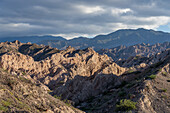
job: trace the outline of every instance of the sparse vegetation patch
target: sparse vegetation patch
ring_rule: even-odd
[[[169,74],[166,72],[162,72],[163,75],[166,76]]]
[[[119,104],[116,104],[116,111],[128,111],[136,109],[136,102],[134,102],[130,100],[126,99],[121,99],[123,100],[120,100]]]
[[[167,89],[161,89],[162,92],[167,92]]]
[[[147,79],[155,79],[156,77],[156,75],[155,75],[151,74],[153,75],[147,76]]]
[[[1,105],[0,106],[0,111],[6,112],[8,109],[8,108]]]

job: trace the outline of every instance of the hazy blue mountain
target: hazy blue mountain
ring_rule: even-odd
[[[76,49],[84,49],[88,47],[91,47],[96,50],[111,48],[113,48],[122,45],[129,46],[142,43],[150,43],[148,44],[162,43],[167,41],[168,43],[170,40],[170,33],[166,33],[161,31],[148,30],[146,29],[140,28],[138,29],[124,29],[116,31],[106,35],[97,35],[96,37],[92,38],[80,37],[67,40],[65,38],[58,36],[59,37],[49,36],[29,36],[5,38],[0,38],[0,41],[11,41],[18,40],[21,42],[30,42],[40,44],[48,45],[52,47],[55,47],[59,49],[65,49],[69,46],[71,46],[75,48]]]
[[[48,35],[44,35],[46,36],[28,36],[14,37],[10,37],[0,38],[0,42],[10,41],[9,42],[11,41],[18,40],[23,43],[29,42],[34,43],[40,42],[42,40],[49,40],[47,41],[52,40],[56,40],[54,41],[58,40],[62,40],[65,41],[66,39],[62,37],[58,36],[57,37]]]
[[[105,48],[111,48],[116,47],[122,45],[128,46],[141,43],[147,43],[151,44],[167,42],[170,41],[170,33],[166,33],[161,31],[148,30],[146,29],[141,28],[137,29],[127,29],[119,30],[109,34],[105,35],[99,35],[93,38],[88,38],[82,37],[76,38],[69,40],[56,40],[58,41],[50,40],[42,41],[37,44],[40,44],[49,45],[53,47],[55,47],[59,49],[64,49],[68,46],[71,46],[77,49],[83,49],[89,47],[91,47],[95,49],[95,50],[99,50]]]

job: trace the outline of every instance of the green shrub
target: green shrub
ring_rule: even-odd
[[[137,60],[137,57],[132,58],[135,60]]]
[[[5,112],[9,109],[5,107],[1,105],[0,105],[0,111],[3,111]]]
[[[165,99],[167,99],[169,97],[165,95],[160,96]]]
[[[67,106],[71,106],[71,101],[66,99],[62,100],[62,97],[60,96],[54,95],[55,98],[60,100],[64,102]]]
[[[71,102],[68,100],[66,99],[62,101],[68,106],[71,106]]]
[[[119,104],[116,104],[116,111],[129,111],[135,109],[136,109],[136,102],[134,102],[130,100],[126,99],[122,99],[122,101],[121,99]]]
[[[133,73],[135,71],[133,70],[129,70],[128,73]]]
[[[3,106],[7,107],[11,105],[12,104],[8,101],[6,101],[2,100],[1,103]]]
[[[161,89],[162,92],[167,92],[167,89]]]
[[[28,79],[24,77],[20,76],[19,79],[23,82],[27,83],[31,83],[31,80]]]
[[[166,72],[162,72],[163,75],[167,76],[169,74]]]
[[[59,84],[64,84],[64,81],[59,81]]]
[[[3,69],[3,71],[8,73],[8,70],[7,69]]]
[[[24,75],[26,75],[26,73],[24,72],[21,73]]]
[[[151,75],[146,78],[149,79],[155,79],[156,77],[156,75],[152,75],[154,74]]]
[[[60,96],[54,95],[55,98],[61,100],[62,100],[62,97]]]

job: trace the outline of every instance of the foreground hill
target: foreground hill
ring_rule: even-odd
[[[48,94],[48,91],[50,91],[47,87],[37,81],[37,82],[31,80],[26,78],[23,76],[18,76],[13,74],[13,75],[7,72],[8,71],[1,68],[0,69],[0,113],[44,113],[68,113],[79,113],[83,112],[79,110],[74,108],[69,105],[69,106],[63,102],[55,98]]]
[[[98,50],[103,49],[116,47],[122,45],[128,46],[141,43],[150,43],[148,44],[162,43],[166,41],[170,41],[170,33],[161,32],[161,31],[148,30],[140,28],[141,29],[134,29],[136,30],[131,29],[127,29],[119,30],[109,34],[105,35],[99,35],[93,38],[88,38],[82,37],[76,38],[69,40],[57,40],[59,41],[53,40],[49,40],[41,41],[37,44],[51,45],[49,46],[55,47],[59,49],[66,49],[67,46],[71,46],[77,49],[84,49],[88,47],[92,47],[93,49]]]
[[[114,62],[111,58],[106,55],[101,55],[96,52],[91,48],[89,48],[82,50],[77,50],[74,48],[69,46],[64,50],[60,50],[47,46],[39,45],[28,43],[20,43],[21,42],[17,41],[12,42],[4,42],[0,43],[0,61],[2,69],[7,72],[1,74],[7,79],[11,77],[17,78],[14,81],[20,82],[20,77],[26,78],[22,82],[23,86],[26,86],[27,82],[26,79],[35,83],[39,83],[34,86],[43,90],[44,88],[39,87],[45,87],[47,93],[48,87],[51,90],[48,92],[56,98],[64,101],[71,104],[75,107],[80,109],[86,112],[97,113],[103,113],[126,112],[130,111],[133,113],[169,113],[170,111],[169,105],[170,101],[170,90],[170,50],[167,49],[161,53],[146,58],[142,57],[135,58],[131,57],[126,60],[118,62],[124,67],[121,67]],[[44,107],[43,101],[38,101],[40,104],[40,109],[48,109],[55,112],[51,104]],[[12,92],[15,89],[23,92],[15,84],[14,86],[7,83],[7,86],[3,85],[2,88],[11,88]],[[33,97],[46,102],[52,101],[51,100],[47,101],[42,92],[41,91],[42,95],[38,93],[39,97],[33,96]],[[6,110],[10,110],[15,105],[9,106],[4,106],[4,103],[2,103],[3,107],[2,108]],[[14,107],[14,111],[19,110],[23,110],[27,109],[23,107],[20,109],[18,107]],[[77,112],[77,110],[69,106],[69,111]],[[3,101],[8,102],[7,97],[2,96]],[[33,104],[32,100],[28,98],[30,102],[29,106]],[[46,98],[53,98],[48,93]],[[5,76],[5,73],[9,73],[10,76]],[[20,99],[27,100],[24,96]],[[2,83],[7,81],[2,79]],[[23,103],[27,103],[27,101],[23,101]],[[34,110],[34,106],[30,107]],[[35,89],[32,88],[31,91]],[[34,95],[34,92],[31,94]]]

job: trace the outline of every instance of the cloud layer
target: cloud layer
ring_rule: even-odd
[[[163,0],[1,0],[0,7],[0,37],[12,36],[35,35],[44,35],[48,34],[65,36],[69,38],[81,35],[84,36],[93,36],[97,34],[105,33],[109,33],[114,31],[118,29],[135,28],[143,27],[149,29],[156,29],[162,25],[167,25],[170,21],[170,6],[169,8],[170,1],[166,0],[162,1]]]

